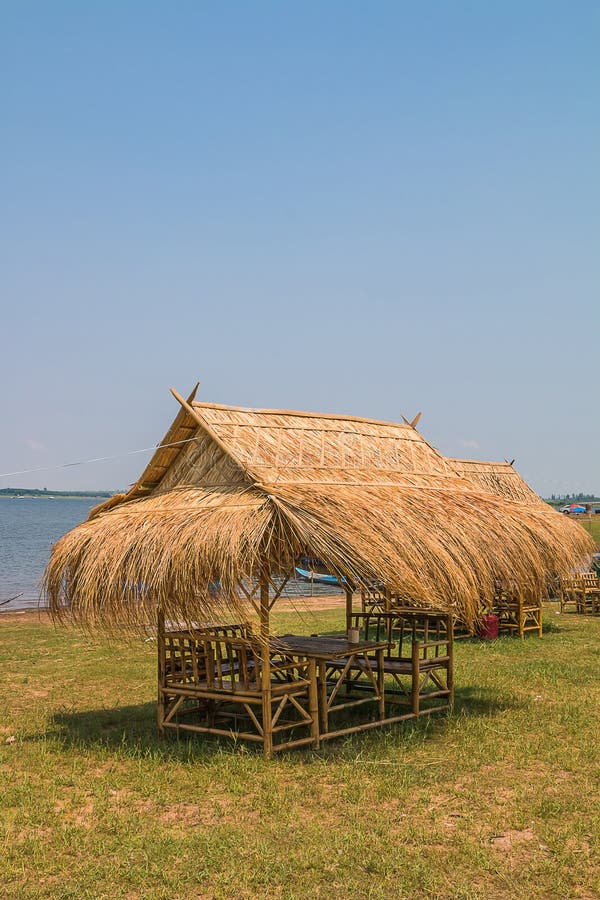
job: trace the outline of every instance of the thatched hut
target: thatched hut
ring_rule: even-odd
[[[51,610],[91,625],[143,625],[161,608],[169,619],[190,620],[241,617],[249,584],[258,579],[287,578],[301,555],[316,555],[333,572],[357,588],[378,581],[417,606],[452,609],[467,623],[473,623],[483,603],[492,603],[499,581],[509,589],[541,595],[550,579],[570,570],[593,552],[586,531],[541,502],[510,465],[449,460],[436,451],[411,424],[396,424],[348,416],[232,407],[195,401],[195,392],[186,400],[172,391],[181,408],[139,480],[125,493],[94,509],[89,520],[65,535],[54,547],[44,583]]]
[[[158,720],[161,731],[173,727],[261,742],[267,757],[277,748],[318,744],[328,738],[449,708],[453,700],[453,616],[472,626],[483,604],[493,602],[499,583],[520,594],[541,595],[549,579],[569,570],[592,550],[585,531],[537,501],[506,472],[514,491],[498,490],[490,472],[444,458],[408,423],[402,425],[347,416],[238,408],[187,400],[173,392],[182,408],[138,481],[127,491],[93,510],[88,521],[69,532],[54,547],[44,583],[52,612],[89,626],[141,628],[158,621]],[[347,638],[286,635],[283,641],[270,634],[270,611],[300,557],[317,556],[338,578],[346,593]],[[352,612],[353,591],[369,592],[374,585],[404,605],[377,612]],[[339,723],[340,712],[371,709],[367,721]],[[252,606],[261,620],[259,635],[248,618]]]
[[[497,462],[456,459],[450,459],[449,463],[457,474],[470,481],[479,488],[527,509],[540,511],[552,527],[561,529],[560,522],[556,523],[556,513],[530,487],[513,467],[513,462]],[[501,631],[516,634],[523,638],[526,633],[532,632],[542,636],[543,626],[543,612],[542,601],[547,594],[555,594],[558,588],[558,578],[552,577],[548,579],[547,591],[533,590],[526,584],[516,581],[508,584],[501,580],[497,581],[494,602],[487,607],[498,616]]]

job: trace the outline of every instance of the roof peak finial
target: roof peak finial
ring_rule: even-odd
[[[415,429],[422,415],[422,413],[420,410],[413,419],[409,421],[403,414],[402,419],[404,423]]]

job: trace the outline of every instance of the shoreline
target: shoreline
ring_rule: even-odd
[[[49,609],[46,607],[28,607],[20,609],[17,608],[12,610],[8,609],[4,610],[0,609],[0,624],[9,622],[20,621],[26,621],[30,622],[34,620],[42,622],[43,621],[51,622]]]
[[[290,598],[285,598],[277,602],[273,610],[277,612],[312,611],[323,611],[341,608],[345,605],[345,594],[340,594],[313,597],[306,595]],[[54,624],[48,607],[39,607],[28,607],[20,609],[0,609],[0,625],[9,623],[22,622],[29,624],[36,622],[43,624]]]
[[[101,495],[71,495],[51,494],[49,491],[48,494],[30,495],[26,494],[20,495],[4,494],[0,494],[0,499],[9,500],[59,500],[75,501],[84,500],[98,500],[103,501],[112,498]]]

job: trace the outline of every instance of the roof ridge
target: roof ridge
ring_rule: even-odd
[[[448,457],[450,462],[459,463],[466,463],[478,465],[489,465],[506,467],[518,474],[512,465],[505,461],[484,460],[480,460],[464,458]]]
[[[199,401],[195,401],[190,405],[194,408],[202,408],[252,414],[290,416],[306,418],[322,419],[359,422],[361,423],[393,427],[412,432],[417,430],[409,424],[400,423],[391,421],[366,418],[347,414],[319,413],[307,411],[280,409],[245,407]]]

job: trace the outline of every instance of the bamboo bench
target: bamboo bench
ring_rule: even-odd
[[[559,583],[559,599],[561,612],[570,605],[574,605],[576,613],[583,614],[600,614],[600,580],[595,572],[585,572],[562,577]]]
[[[361,589],[361,611],[364,613],[372,613],[376,612],[387,613],[389,610],[391,599],[391,595],[383,587],[377,586],[372,586],[369,590]]]
[[[520,597],[513,597],[501,594],[496,597],[493,607],[493,611],[499,618],[499,631],[513,634],[518,633],[522,639],[526,632],[535,631],[541,638],[543,631],[542,620],[543,616],[541,599],[537,601]]]
[[[168,729],[234,737],[263,744],[265,755],[270,756],[272,751],[304,745],[318,746],[319,735],[315,661],[299,657],[292,660],[271,660],[270,654],[247,626],[230,625],[159,630],[158,641],[159,658],[158,671],[158,726],[161,733]],[[296,737],[288,733],[296,729],[303,731],[303,736]]]
[[[580,595],[578,612],[585,614],[589,613],[594,614],[600,613],[600,580],[595,572],[585,572],[580,574]]]
[[[361,592],[361,613],[383,613],[387,614],[402,610],[410,610],[414,612],[414,607],[409,605],[409,598],[399,596],[388,591],[380,584],[374,584],[367,589],[363,588]],[[453,631],[454,639],[471,638],[475,636],[474,628],[466,625],[459,617],[453,616]]]
[[[577,609],[578,579],[576,575],[571,575],[567,576],[563,576],[559,579],[558,586],[558,594],[560,609],[561,613],[572,604],[576,611]]]
[[[387,641],[387,646],[383,654],[383,672],[390,680],[384,691],[386,705],[408,705],[412,715],[417,716],[449,708],[453,702],[453,636],[452,617],[442,612],[402,608],[386,613],[375,611],[352,614],[352,625],[360,630],[366,640]],[[347,679],[349,691],[369,689],[361,680],[361,667],[357,665]],[[342,659],[328,662],[328,676],[333,677],[335,670],[345,667],[346,661]],[[377,658],[369,657],[370,666],[377,672]],[[440,701],[432,707],[428,705],[432,700]]]

